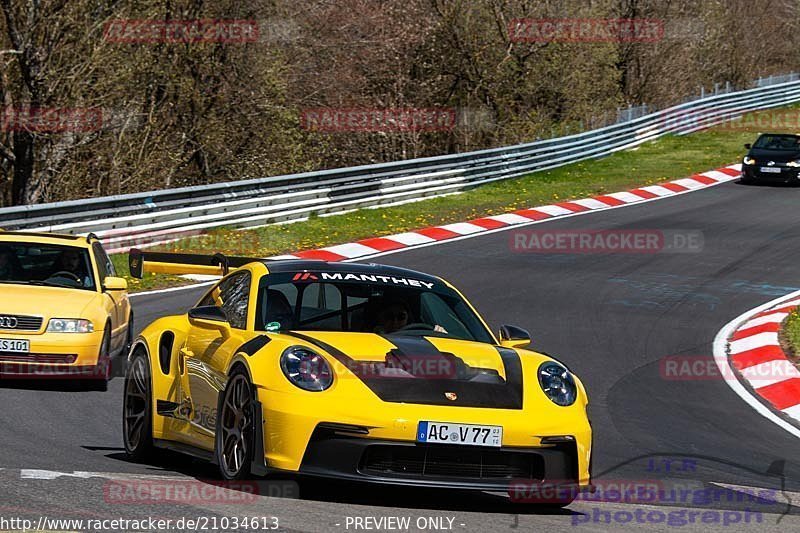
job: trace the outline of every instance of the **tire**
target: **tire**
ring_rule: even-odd
[[[127,332],[126,337],[126,343],[122,355],[126,360],[129,353],[133,342],[134,328],[134,316],[132,311],[129,316]]]
[[[87,390],[106,392],[112,375],[112,368],[113,362],[111,356],[110,326],[108,324],[101,343],[101,349],[98,355],[98,361],[94,371],[94,378],[85,380],[84,385]]]
[[[227,480],[242,480],[250,477],[252,460],[254,455],[255,432],[253,411],[255,401],[254,390],[246,371],[241,367],[236,367],[231,374],[226,385],[216,423],[215,456],[221,476]]]
[[[148,358],[144,350],[139,350],[133,357],[126,370],[125,377],[123,403],[123,437],[125,450],[129,457],[137,461],[144,461],[152,457],[154,449],[152,431],[152,391],[150,367]]]
[[[124,376],[126,372],[126,367],[131,349],[134,339],[134,329],[133,314],[131,311],[129,318],[125,344],[123,348],[112,365],[112,376]]]

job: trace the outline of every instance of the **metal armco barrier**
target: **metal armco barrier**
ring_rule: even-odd
[[[515,177],[609,154],[632,147],[667,134],[687,134],[733,119],[748,111],[772,108],[800,101],[800,80],[703,98],[610,126],[573,135],[495,149],[387,163],[149,192],[0,209],[0,227],[9,230],[49,231],[76,234],[96,233],[111,252],[163,243],[220,227],[247,228],[307,218],[311,213],[321,215],[368,207],[390,205],[457,192],[482,184]]]

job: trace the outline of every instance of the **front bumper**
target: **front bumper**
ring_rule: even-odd
[[[62,376],[91,377],[96,371],[104,331],[97,331],[90,333],[35,333],[25,334],[17,332],[0,331],[0,339],[29,340],[30,353],[0,352],[0,377],[53,377]]]
[[[367,396],[356,401],[332,401],[316,394],[290,394],[258,387],[258,399],[262,406],[264,460],[266,468],[326,477],[391,484],[507,491],[512,480],[525,479],[529,481],[568,482],[584,487],[590,484],[590,462],[592,443],[592,431],[583,405],[564,408],[543,405],[520,410],[452,407],[417,404],[385,403]],[[421,419],[504,426],[502,448],[417,444],[416,439],[417,424]],[[479,470],[476,475],[475,463],[487,462],[500,468],[501,477]],[[375,452],[391,464],[381,471]],[[392,466],[404,462],[410,466],[405,470]],[[439,450],[455,452],[439,458]],[[569,441],[556,445],[550,443],[561,438]],[[475,455],[480,449],[486,451],[482,458]],[[454,476],[447,472],[448,464],[455,472]],[[499,457],[492,452],[503,452]]]
[[[478,490],[511,493],[521,486],[533,487],[551,483],[579,487],[578,459],[575,441],[537,448],[517,448],[509,447],[493,448],[392,441],[350,436],[328,429],[323,423],[314,433],[305,453],[299,470],[299,474],[351,481],[432,488],[444,488],[456,490]]]
[[[743,178],[754,181],[767,181],[788,183],[795,182],[800,182],[800,168],[796,167],[775,166],[770,168],[779,170],[779,172],[763,172],[760,165],[742,165]]]

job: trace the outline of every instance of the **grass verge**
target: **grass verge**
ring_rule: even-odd
[[[667,136],[634,149],[598,159],[579,162],[555,169],[486,185],[455,195],[425,200],[399,206],[376,209],[364,209],[340,215],[310,218],[306,221],[241,231],[223,228],[210,231],[207,235],[186,239],[151,249],[163,251],[202,253],[222,252],[227,254],[262,257],[316,248],[495,214],[561,201],[603,194],[676,179],[740,161],[745,152],[742,144],[754,141],[756,133],[763,131],[782,131],[780,127],[770,127],[779,112],[784,121],[789,109],[792,115],[800,106],[747,114],[740,120],[687,136]],[[127,277],[132,291],[138,291],[188,283],[184,278],[150,274],[143,280],[131,279],[127,265],[127,255],[121,254],[111,257],[120,273]]]
[[[786,319],[781,330],[781,343],[784,350],[791,360],[796,364],[800,363],[800,307],[791,312]]]

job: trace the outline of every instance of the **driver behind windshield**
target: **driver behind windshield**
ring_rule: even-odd
[[[84,258],[79,250],[75,249],[65,249],[59,256],[54,266],[54,271],[51,277],[55,277],[60,273],[66,273],[74,275],[77,281],[83,286],[87,286],[91,285],[91,279],[86,271]]]
[[[430,328],[433,331],[448,334],[447,330],[439,324],[429,325],[419,322],[414,322],[409,306],[404,300],[395,299],[380,303],[377,315],[377,324],[373,330],[374,333],[385,334],[393,333],[403,329],[410,325],[415,329],[426,329]]]
[[[392,333],[408,325],[410,313],[408,306],[405,302],[398,300],[394,300],[386,303],[378,313],[378,319],[377,324],[374,329],[374,333]]]

